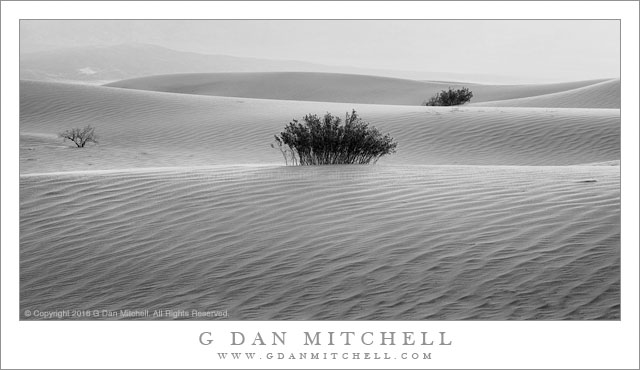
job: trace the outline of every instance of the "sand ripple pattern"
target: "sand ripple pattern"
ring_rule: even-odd
[[[610,166],[579,167],[397,166],[256,167],[230,166],[199,170],[24,175],[20,180],[20,273],[21,310],[97,309],[102,310],[139,309],[228,309],[230,320],[306,319],[375,320],[615,320],[620,318],[620,227],[619,168]]]

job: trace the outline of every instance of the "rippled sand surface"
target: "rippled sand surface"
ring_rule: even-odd
[[[194,171],[169,170],[154,172],[29,176],[21,178],[21,306],[58,311],[70,307],[93,310],[150,309],[227,309],[231,319],[422,319],[447,320],[470,319],[618,319],[620,279],[619,180],[617,167],[528,168],[431,166],[387,167],[330,166],[318,168],[236,167]]]
[[[464,106],[453,108],[285,101],[178,94],[107,87],[25,81],[21,83],[20,162],[20,309],[24,310],[226,310],[231,320],[619,320],[620,314],[620,109]],[[398,153],[373,166],[286,167],[269,143],[288,121],[307,113],[342,113],[353,108],[382,131],[389,132],[399,142]],[[101,144],[78,150],[56,138],[56,132],[88,124],[96,127]],[[514,104],[521,90],[510,99],[506,91],[499,95]],[[579,91],[590,97],[590,85]]]

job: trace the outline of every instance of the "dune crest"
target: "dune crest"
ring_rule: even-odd
[[[472,105],[479,106],[506,107],[538,107],[561,108],[592,108],[619,109],[621,104],[620,99],[620,79],[612,79],[614,80],[605,81],[591,85],[577,88],[571,90],[524,98],[478,103]]]
[[[449,87],[458,88],[469,85],[474,94],[473,102],[481,102],[529,97],[565,91],[592,85],[606,80],[581,81],[565,83],[530,85],[496,85],[466,84],[458,82],[433,82],[354,74],[295,72],[256,72],[254,73],[203,73],[160,75],[124,80],[107,84],[106,86],[140,90],[200,95],[287,100],[403,105],[420,105],[438,92]]]

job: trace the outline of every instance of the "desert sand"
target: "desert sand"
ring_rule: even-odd
[[[21,309],[56,310],[72,309],[116,311],[128,309],[227,310],[231,320],[424,320],[620,320],[620,139],[619,80],[602,80],[550,85],[487,86],[466,84],[479,96],[472,104],[454,108],[413,106],[449,84],[351,75],[330,75],[329,80],[336,90],[314,88],[319,74],[302,74],[304,84],[273,73],[251,74],[174,75],[123,81],[106,87],[21,80],[20,160],[20,229]],[[280,153],[268,146],[288,121],[308,113],[343,114],[351,109],[398,141],[398,152],[373,166],[285,167]],[[96,127],[100,143],[78,150],[55,136],[60,131],[89,124]]]
[[[108,86],[132,89],[202,95],[307,101],[407,105],[419,105],[438,92],[449,87],[458,88],[463,85],[471,88],[474,93],[473,102],[482,102],[529,97],[561,92],[605,82],[607,80],[598,80],[536,85],[494,85],[462,84],[455,82],[419,81],[395,78],[352,74],[295,72],[257,72],[255,73],[204,73],[176,74],[144,77],[125,80],[106,84]]]
[[[493,101],[474,104],[478,106],[525,107],[547,107],[570,108],[607,108],[620,109],[620,80],[616,79],[602,82],[565,91],[529,97],[497,101]]]

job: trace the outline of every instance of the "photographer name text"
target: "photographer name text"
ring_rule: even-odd
[[[445,331],[437,332],[429,332],[425,331],[415,332],[401,331],[403,332],[389,331],[375,332],[371,331],[359,332],[352,331],[332,332],[311,332],[305,331],[297,339],[297,343],[301,343],[306,346],[331,346],[340,345],[349,346],[353,344],[389,346],[451,346],[452,342]],[[231,331],[225,344],[236,346],[248,345],[252,346],[287,345],[288,332],[250,333]],[[206,331],[199,334],[199,343],[206,346],[214,344],[213,332]]]

